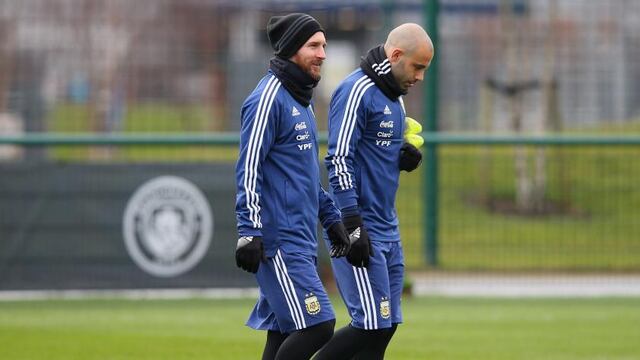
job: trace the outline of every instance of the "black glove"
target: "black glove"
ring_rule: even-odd
[[[351,246],[347,256],[347,261],[354,266],[359,267],[367,267],[369,264],[369,256],[372,255],[372,251],[368,234],[365,228],[364,228],[362,219],[360,215],[351,215],[343,217],[343,222],[349,234],[349,238]]]
[[[404,143],[400,151],[399,164],[399,169],[404,171],[410,172],[416,169],[421,163],[422,159],[422,155],[420,151],[414,146],[408,143]]]
[[[266,262],[261,236],[243,236],[238,239],[235,255],[237,266],[250,273],[256,273],[259,267],[261,261]]]
[[[347,255],[350,248],[349,234],[346,229],[342,222],[336,222],[330,226],[327,230],[327,234],[329,239],[331,243],[331,247],[329,253],[331,257],[341,257]]]

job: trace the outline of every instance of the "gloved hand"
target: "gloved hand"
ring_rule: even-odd
[[[352,215],[343,217],[343,222],[349,234],[349,238],[351,246],[347,256],[347,261],[354,266],[359,267],[367,267],[369,264],[369,258],[372,252],[369,236],[365,228],[364,228],[362,219],[360,215]]]
[[[264,252],[264,248],[262,242],[262,237],[258,236],[243,236],[238,239],[235,255],[237,266],[248,272],[253,273],[257,272],[261,261],[266,263],[266,258]]]
[[[416,169],[421,163],[422,159],[422,155],[420,151],[414,146],[408,143],[404,143],[400,151],[399,162],[399,169],[404,171],[410,172]]]
[[[331,243],[331,247],[329,253],[331,257],[341,257],[347,255],[350,248],[349,234],[346,229],[342,222],[336,222],[330,226],[327,230],[327,234],[329,239]]]
[[[414,119],[410,117],[405,117],[405,128],[403,136],[404,142],[408,143],[414,146],[419,150],[424,143],[424,139],[420,134],[422,131],[422,125]]]

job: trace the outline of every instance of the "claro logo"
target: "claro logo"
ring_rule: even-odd
[[[133,261],[144,271],[157,277],[172,277],[185,273],[198,264],[208,250],[213,232],[213,216],[209,205],[205,196],[195,185],[183,178],[172,176],[162,176],[150,180],[140,186],[129,200],[124,214],[123,225],[123,232],[126,248]]]

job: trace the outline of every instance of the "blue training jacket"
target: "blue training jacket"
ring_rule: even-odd
[[[395,199],[399,181],[399,155],[403,140],[405,111],[400,97],[394,100],[387,97],[362,70],[358,69],[349,75],[338,87],[332,96],[329,112],[329,129],[328,154],[325,159],[333,197],[338,207],[342,210],[357,206],[370,238],[377,241],[399,241],[400,237],[395,206]]]
[[[267,257],[273,257],[279,248],[288,253],[298,253],[317,256],[317,225],[319,217],[325,229],[340,219],[340,213],[320,183],[316,124],[312,106],[305,107],[292,97],[270,69],[243,104],[241,112],[241,132],[239,157],[236,167],[237,192],[236,203],[237,227],[239,236],[262,236]]]

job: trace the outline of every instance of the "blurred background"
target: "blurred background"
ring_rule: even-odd
[[[633,0],[465,0],[417,1],[115,0],[0,0],[0,290],[196,289],[253,287],[254,279],[235,268],[232,256],[236,241],[234,173],[240,105],[266,71],[272,53],[264,29],[270,16],[291,12],[308,12],[325,27],[328,43],[322,79],[313,97],[320,131],[326,135],[327,106],[334,87],[355,68],[368,49],[384,41],[389,30],[405,21],[422,24],[434,38],[437,57],[424,83],[406,96],[407,113],[426,127],[425,162],[418,172],[403,174],[397,201],[410,287],[425,294],[455,293],[482,283],[481,291],[498,287],[512,294],[565,294],[572,285],[587,286],[590,293],[637,294],[640,290],[640,183],[640,2]],[[322,255],[321,270],[328,271],[326,255]],[[551,288],[536,288],[542,278]]]

